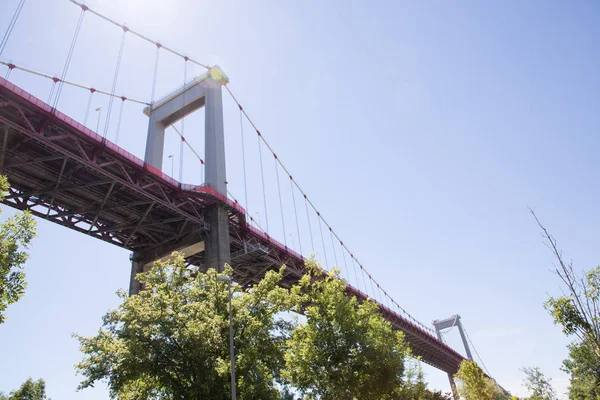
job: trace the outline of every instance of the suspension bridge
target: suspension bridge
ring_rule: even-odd
[[[20,0],[0,45],[1,62],[6,68],[5,78],[0,78],[0,171],[9,178],[11,188],[3,203],[20,210],[29,210],[36,216],[131,251],[130,293],[135,294],[141,289],[134,277],[158,259],[166,257],[173,251],[183,251],[189,264],[218,268],[228,263],[233,267],[234,279],[244,286],[258,281],[266,271],[287,265],[283,286],[291,286],[304,274],[306,257],[318,249],[325,268],[343,266],[348,293],[361,299],[375,301],[386,319],[397,329],[403,331],[415,357],[453,376],[465,357],[444,342],[439,330],[457,325],[459,319],[436,321],[435,330],[413,318],[373,277],[319,211],[282,161],[233,92],[226,74],[217,66],[209,66],[158,42],[74,0],[69,0],[80,12],[62,73],[58,76],[41,72],[43,68],[26,68],[16,60],[5,60],[3,52],[22,11],[24,0]],[[110,89],[91,87],[69,80],[68,74],[85,18],[98,18],[122,32],[120,45]],[[133,99],[116,93],[125,40],[148,41],[155,49],[151,99]],[[229,96],[239,111],[240,122],[244,199],[238,199],[228,190],[224,137],[223,96]],[[143,160],[118,145],[121,123],[125,103],[136,104],[148,117],[146,149]],[[155,99],[155,88],[159,73],[159,56],[168,52],[184,62],[182,85],[166,96]],[[172,127],[180,138],[179,180],[163,171],[165,130]],[[87,95],[82,123],[60,111],[60,99],[66,86],[79,89]],[[51,89],[45,101],[10,82],[12,74],[32,74],[51,82]],[[204,155],[186,139],[184,118],[204,107]],[[247,170],[245,142],[249,133],[256,136],[261,188],[250,188],[246,181]],[[117,119],[114,141],[108,140],[109,124],[92,126],[88,124],[92,101],[97,96],[107,96],[106,120]],[[182,168],[184,149],[198,161],[201,182],[194,184],[182,183]],[[257,221],[248,210],[248,192],[252,189],[262,190],[262,210],[264,220]],[[268,182],[265,173],[268,158],[274,165],[276,182]],[[203,68],[203,73],[191,79],[187,77],[188,65]],[[272,184],[277,197],[268,202],[265,186]],[[468,357],[472,357],[460,323],[459,326]],[[273,237],[272,231],[282,232],[282,238]],[[288,244],[291,233],[297,238]]]

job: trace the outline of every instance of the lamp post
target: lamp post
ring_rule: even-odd
[[[236,388],[235,369],[234,348],[233,331],[232,308],[232,279],[227,276],[221,275],[217,277],[217,280],[228,282],[229,311],[229,325],[230,347],[231,369],[231,399],[236,400]]]
[[[172,154],[167,157],[170,159],[171,159],[171,176],[173,179],[174,175],[174,161],[173,161],[174,159]]]
[[[97,126],[96,133],[99,134],[99,125],[101,118],[102,110],[102,106],[100,106],[94,110],[99,113],[97,121]]]
[[[258,216],[258,220],[259,222],[258,221],[259,227],[260,229],[264,229],[262,227],[262,223],[260,213],[258,212],[253,213]]]

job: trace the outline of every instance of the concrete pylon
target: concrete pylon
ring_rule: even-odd
[[[453,327],[454,326],[458,326],[458,327],[468,359],[472,361],[473,359],[471,351],[466,338],[462,324],[460,320],[460,315],[457,314],[449,318],[443,320],[439,320],[433,321],[437,336],[440,341],[442,341],[441,330]],[[459,397],[453,375],[449,373],[448,376],[454,400],[459,400]]]
[[[213,66],[206,73],[187,83],[162,99],[156,101],[144,109],[144,113],[149,117],[149,122],[145,154],[145,162],[162,171],[165,132],[166,128],[198,109],[205,107],[205,177],[204,184],[214,189],[227,198],[227,190],[223,117],[222,86],[228,83],[228,78],[218,66]],[[206,252],[204,259],[207,267],[222,271],[225,263],[230,262],[229,222],[227,209],[220,205],[215,205],[207,210],[208,233],[203,239],[203,245],[194,247]],[[138,293],[140,286],[134,282],[135,275],[151,262],[166,255],[151,251],[152,259],[133,253],[132,258],[132,272],[130,286],[130,294]],[[173,244],[174,250],[179,246]]]
[[[205,130],[205,183],[219,192],[227,198],[227,188],[223,117],[222,94],[221,86],[214,84],[218,82],[209,81],[206,89]],[[225,264],[230,262],[229,212],[223,205],[215,204],[208,209],[208,221],[210,228],[206,241],[204,263],[209,268],[214,268],[221,273]]]

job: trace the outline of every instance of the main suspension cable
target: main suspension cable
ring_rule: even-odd
[[[480,360],[483,367],[487,374],[491,377],[491,375],[488,370],[483,361],[476,348],[471,340],[465,327],[463,323],[462,325],[463,329],[467,338],[479,360]]]
[[[80,1],[74,0],[68,0],[72,3],[77,5],[81,7],[86,7],[89,12],[99,17],[105,21],[120,28],[125,28],[125,25],[121,24],[97,11],[91,9],[84,4]],[[186,59],[190,62],[202,67],[206,69],[210,69],[210,66],[207,65],[190,58],[183,54],[167,46],[161,44],[161,46],[164,50],[182,58]],[[155,41],[136,31],[132,29],[128,29],[130,33],[152,44],[157,45],[161,42]]]
[[[428,327],[418,321],[404,310],[386,291],[383,291],[385,296],[387,296],[391,302],[403,310],[407,317],[413,321],[422,328],[427,331],[433,336],[433,331]],[[263,142],[272,154],[276,154],[274,151],[266,140],[260,133],[256,125],[245,110],[246,109],[240,108],[248,121],[259,135]],[[302,195],[304,196],[307,208],[309,204],[313,210],[318,213],[317,209],[301,188],[297,182],[293,180],[294,184]],[[228,85],[224,85],[226,89],[234,101],[241,107],[241,103],[237,99]],[[322,221],[328,228],[332,228],[320,214],[319,216],[319,221]],[[291,175],[283,163],[279,159],[279,164],[288,175]],[[332,230],[332,234],[341,242],[341,240],[335,231]],[[351,255],[350,250],[343,244],[343,249]],[[371,281],[374,281],[373,277],[367,273]],[[357,259],[357,262],[361,268],[362,271],[364,269]],[[311,232],[311,240],[312,238],[312,230]],[[314,251],[314,243],[313,245],[313,253]],[[310,218],[308,218],[309,222],[310,224]]]
[[[51,80],[56,81],[60,80],[59,78],[27,68],[15,64],[11,62],[0,61],[0,64],[9,67],[9,71],[13,70],[13,69],[22,71],[27,73],[45,78]],[[90,91],[92,90],[100,94],[112,97],[120,98],[121,96],[109,92],[96,89],[80,84],[65,80],[64,79],[64,84],[76,87]],[[150,106],[151,104],[147,102],[127,97],[127,101],[130,101],[139,104],[143,105]]]

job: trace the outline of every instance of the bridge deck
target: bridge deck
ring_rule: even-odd
[[[207,187],[182,184],[141,160],[11,83],[0,77],[0,165],[2,173],[7,175],[12,187],[2,202],[21,210],[27,209],[37,216],[118,246],[140,253],[151,252],[158,248],[169,248],[185,238],[196,237],[200,240],[209,228],[204,218],[204,213],[209,204],[222,203],[229,208],[232,263],[236,281],[247,284],[257,281],[267,270],[277,269],[283,264],[288,265],[283,285],[290,286],[302,276],[305,270],[303,257],[248,224],[243,207]],[[403,331],[414,355],[421,357],[423,361],[441,370],[454,374],[464,357],[428,332],[386,306],[379,304],[385,318],[397,329]],[[203,266],[203,252],[189,257],[188,262]],[[367,295],[348,284],[348,292],[364,300]]]

